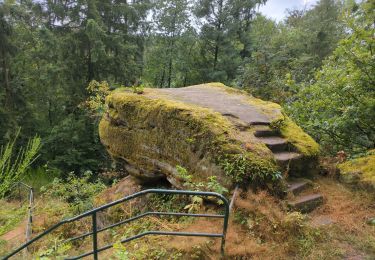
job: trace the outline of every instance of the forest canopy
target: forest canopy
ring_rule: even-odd
[[[277,22],[258,13],[258,7],[265,4],[267,0],[118,0],[51,1],[41,0],[7,0],[0,3],[0,145],[5,145],[14,138],[14,134],[20,126],[20,146],[36,135],[40,136],[43,144],[37,163],[67,174],[71,171],[82,173],[88,170],[95,171],[108,165],[107,155],[98,139],[98,117],[85,109],[85,100],[93,100],[87,88],[92,81],[104,82],[106,91],[124,86],[170,88],[215,81],[245,90],[257,97],[277,102],[284,106],[294,120],[323,145],[324,152],[331,154],[343,149],[354,156],[375,147],[375,132],[374,31],[374,15],[375,5],[373,1],[364,1],[358,4],[354,1],[320,0],[310,9],[288,11],[286,18],[282,22]]]

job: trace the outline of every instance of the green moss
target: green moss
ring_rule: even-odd
[[[273,164],[271,160],[264,159],[249,153],[243,154],[227,154],[222,156],[224,157],[219,158],[218,163],[224,170],[227,176],[229,176],[235,180],[235,182],[240,183],[244,181],[250,182],[255,186],[264,184],[268,182],[275,181],[279,178],[278,172],[278,168]],[[251,175],[247,174],[251,171]]]
[[[206,83],[201,85],[203,86],[214,87],[219,88],[225,91],[229,94],[238,94],[247,95],[249,94],[245,91],[237,88],[227,86],[222,83],[218,82],[212,82],[210,83]]]
[[[266,101],[256,98],[250,96],[248,99],[248,102],[252,105],[256,106],[257,107],[265,114],[272,117],[274,121],[275,120],[278,120],[284,117],[283,116],[281,112],[281,110],[282,110],[280,105],[279,104],[267,101]]]
[[[273,125],[279,129],[280,129],[282,136],[286,138],[293,146],[297,148],[298,152],[302,154],[307,157],[315,157],[319,155],[320,149],[319,145],[315,142],[313,138],[306,133],[288,117],[285,115],[284,120],[280,121],[276,121]]]
[[[188,105],[182,102],[164,99],[151,99],[143,95],[136,94],[125,92],[120,93],[115,93],[107,97],[107,102],[110,108],[108,112],[110,117],[113,119],[123,119],[136,124],[142,123],[146,123],[145,118],[148,121],[154,119],[160,119],[164,116],[160,113],[165,113],[169,119],[176,120],[182,120],[191,124],[200,126],[209,129],[217,134],[227,132],[233,126],[226,118],[221,116],[220,114],[209,109],[198,107],[199,106]],[[145,89],[145,92],[153,91],[150,89]]]
[[[369,188],[375,191],[375,149],[368,151],[367,155],[356,159],[350,160],[344,163],[338,165],[339,170],[343,180],[349,183],[359,184],[364,187]]]

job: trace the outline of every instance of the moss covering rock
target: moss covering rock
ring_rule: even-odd
[[[276,122],[285,134],[285,138],[290,139],[299,151],[307,156],[314,157],[318,152],[318,145],[288,118],[284,116],[279,105],[253,98],[241,91],[230,88],[218,83],[200,85],[177,89],[144,89],[143,94],[136,94],[129,90],[118,90],[109,95],[106,100],[108,110],[100,122],[99,132],[101,140],[113,158],[122,163],[127,172],[141,182],[153,182],[166,177],[173,185],[179,188],[195,188],[212,190],[219,185],[228,189],[232,188],[235,183],[242,183],[263,184],[279,179],[281,170],[277,164],[272,153],[263,142],[254,136],[253,124],[260,124]],[[301,136],[301,140],[295,138]]]
[[[354,184],[371,191],[375,191],[375,149],[369,151],[366,155],[355,159],[350,160],[346,162],[339,164],[338,167],[340,171],[340,178],[345,182],[350,184]]]

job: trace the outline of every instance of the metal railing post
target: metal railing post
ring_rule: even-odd
[[[230,206],[227,201],[224,201],[225,211],[224,221],[223,226],[223,235],[221,243],[221,256],[223,260],[225,256],[225,246],[226,236],[228,225],[230,210]]]
[[[98,260],[98,255],[97,234],[97,217],[96,212],[93,212],[92,217],[92,232],[93,232],[92,236],[93,242],[93,252],[94,260]]]
[[[28,217],[26,231],[26,242],[28,242],[31,238],[32,232],[32,228],[33,216],[32,218],[33,204],[34,199],[33,192],[33,188],[30,188],[29,197],[28,213]]]
[[[21,185],[22,184],[18,183],[18,193],[19,197],[20,207],[22,207],[21,191]]]

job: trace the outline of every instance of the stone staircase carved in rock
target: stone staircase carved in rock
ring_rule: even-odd
[[[287,205],[290,210],[297,210],[306,213],[310,212],[323,203],[323,197],[322,195],[311,190],[313,184],[310,180],[300,179],[293,179],[293,171],[289,171],[293,163],[303,157],[303,155],[297,152],[290,143],[286,139],[282,137],[280,132],[271,128],[269,124],[262,124],[254,124],[255,130],[254,135],[271,150],[274,155],[275,159],[282,169],[288,171],[289,178],[286,181],[288,186],[287,189]]]

